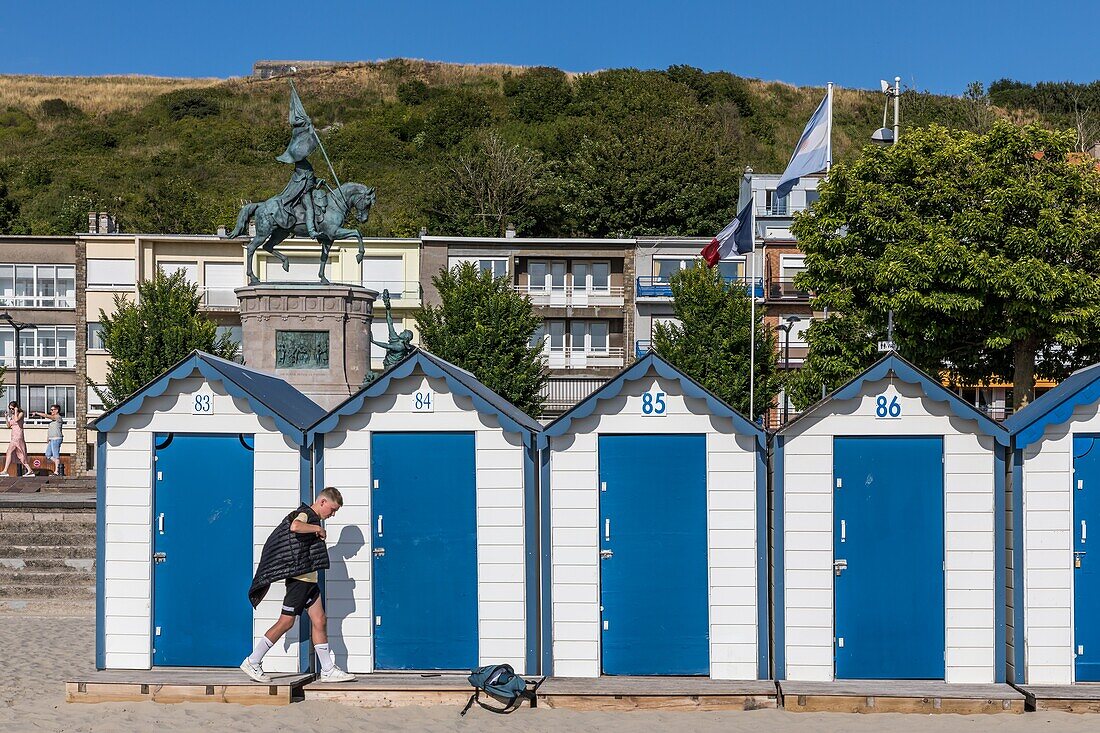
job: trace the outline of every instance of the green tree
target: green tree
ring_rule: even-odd
[[[775,334],[765,321],[763,307],[756,309],[755,374],[753,409],[749,409],[750,339],[751,299],[741,284],[726,284],[717,269],[699,265],[673,274],[671,281],[674,314],[681,324],[657,323],[654,328],[653,345],[655,351],[743,414],[759,416],[774,403],[780,384],[776,366]]]
[[[0,178],[0,234],[21,234],[26,233],[25,228],[19,216],[20,208],[18,204],[10,198],[8,189],[4,180]]]
[[[854,376],[865,369],[882,356],[877,350],[878,335],[854,313],[828,315],[812,322],[806,332],[808,354],[800,369],[792,371],[786,384],[786,388],[795,407],[800,410],[817,401],[825,394],[842,386]]]
[[[1072,154],[1077,135],[999,121],[982,134],[934,126],[908,130],[895,147],[864,149],[858,158],[834,166],[815,207],[797,217],[793,230],[807,256],[801,286],[817,292],[816,307],[854,314],[874,332],[881,333],[889,310],[894,312],[898,350],[926,370],[971,383],[989,379],[1013,381],[1016,408],[1032,398],[1036,371],[1047,378],[1059,379],[1100,352],[1100,177],[1094,162]]]
[[[563,113],[572,99],[572,92],[566,74],[558,69],[546,67],[533,67],[519,74],[506,73],[503,80],[503,93],[509,99],[511,112],[515,118],[525,122],[541,122]]]
[[[471,372],[483,383],[529,414],[540,415],[543,405],[542,388],[547,380],[547,373],[541,357],[541,346],[531,346],[531,337],[543,321],[534,314],[529,298],[514,292],[506,278],[494,278],[490,272],[481,272],[473,263],[464,263],[449,270],[443,270],[432,279],[443,301],[437,306],[425,306],[416,313],[421,343],[434,354]]]
[[[196,285],[188,282],[181,270],[168,275],[158,270],[152,279],[139,283],[137,303],[120,294],[114,297],[114,314],[110,315],[100,310],[104,346],[110,354],[105,388],[93,387],[108,409],[113,408],[195,349],[227,359],[236,359],[240,346],[227,334],[218,337],[216,323],[199,313],[201,298]]]

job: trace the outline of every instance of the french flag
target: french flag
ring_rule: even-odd
[[[709,267],[715,267],[719,261],[729,258],[736,250],[736,254],[744,254],[754,251],[754,239],[751,225],[753,200],[751,198],[746,205],[729,224],[720,231],[702,250],[700,255]]]

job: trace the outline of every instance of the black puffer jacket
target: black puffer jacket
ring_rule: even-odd
[[[307,515],[309,524],[320,524],[321,518],[304,502],[300,507],[287,515],[271,534],[265,543],[257,569],[248,594],[253,607],[257,607],[266,595],[271,584],[278,581],[312,572],[329,568],[329,560],[326,542],[317,535],[291,532],[290,527],[295,518],[303,512]]]

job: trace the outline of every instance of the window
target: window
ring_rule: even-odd
[[[362,263],[361,277],[363,286],[382,294],[383,290],[388,290],[395,299],[403,297],[405,285],[404,280],[404,265],[402,256],[395,257],[365,257]]]
[[[371,336],[372,340],[384,343],[389,342],[389,331],[388,324],[384,318],[374,318],[371,323]],[[379,359],[385,356],[385,352],[378,347],[372,347],[372,355],[374,359]],[[400,331],[400,324],[395,322],[395,328]]]
[[[586,290],[592,292],[610,292],[610,263],[605,261],[598,262],[573,262],[573,289]]]
[[[20,265],[2,264],[0,268],[0,300],[5,307],[75,308],[75,266],[39,265]]]
[[[111,288],[134,287],[136,283],[135,261],[126,259],[89,259],[87,261],[88,287]]]
[[[19,342],[21,367],[30,368],[73,368],[75,364],[75,327],[57,326],[39,326],[23,330],[20,334]],[[0,328],[0,361],[9,368],[13,368],[15,363],[14,332],[11,328]]]
[[[227,307],[238,306],[238,300],[234,291],[244,285],[244,269],[240,263],[205,263],[204,268],[204,286],[203,293],[205,305]]]
[[[669,257],[656,257],[653,259],[652,270],[653,276],[661,282],[668,282],[673,274],[690,266],[693,261],[686,258],[677,257],[673,258]]]
[[[742,281],[745,277],[745,261],[742,257],[738,259],[724,260],[719,262],[717,266],[721,275],[726,282]]]
[[[794,323],[790,331],[790,344],[792,347],[799,346],[799,347],[807,345],[805,334],[812,321],[811,316],[799,315],[800,320]],[[778,332],[778,344],[780,348],[784,348],[786,341],[786,335],[782,332]],[[786,319],[790,316],[780,316],[778,321],[779,325],[786,325]]]
[[[531,261],[528,268],[530,288],[531,291],[544,291],[547,287],[548,263],[541,261]]]
[[[573,351],[582,351],[590,353],[607,353],[609,346],[609,325],[607,321],[573,321],[570,325],[570,346]]]
[[[557,351],[563,351],[565,346],[565,320],[548,320],[538,327],[531,338],[531,345],[536,346],[540,341],[544,344],[549,344],[549,349]]]
[[[805,270],[805,257],[801,255],[781,255],[780,260],[780,281],[783,297],[797,297],[799,294],[794,285],[794,280],[797,275]]]
[[[102,324],[98,322],[87,322],[87,348],[90,350],[105,350],[105,345],[103,341],[104,331]]]
[[[766,190],[766,200],[767,214],[777,216],[787,215],[789,212],[788,202],[789,196],[778,196],[775,190]]]
[[[819,192],[815,189],[806,191],[806,208],[809,209],[815,202],[819,200],[820,196]]]
[[[238,345],[238,354],[235,360],[239,363],[243,363],[243,351],[240,347],[243,342],[243,328],[239,325],[220,325],[216,327],[216,336],[219,340],[223,335],[228,335],[230,339]]]
[[[103,401],[96,392],[94,387],[90,386],[87,389],[88,411],[89,415],[100,413],[105,411],[105,406]],[[102,390],[106,390],[106,385],[96,385]]]
[[[75,394],[76,390],[75,386],[61,385],[21,385],[19,400],[15,398],[15,385],[4,385],[1,389],[4,405],[13,400],[17,401],[26,413],[37,412],[47,413],[50,405],[57,404],[61,407],[61,411],[65,424],[75,424]],[[30,424],[46,424],[47,421],[41,418],[33,418],[28,417],[26,422]]]
[[[159,264],[159,268],[166,276],[170,276],[178,271],[183,271],[186,282],[198,285],[198,262],[163,262]]]
[[[494,278],[507,277],[508,273],[508,258],[484,257],[451,257],[449,260],[449,268],[453,268],[459,264],[469,262],[477,266],[481,272],[491,272]]]

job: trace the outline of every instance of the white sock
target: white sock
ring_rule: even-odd
[[[322,671],[326,673],[332,670],[334,666],[334,659],[328,643],[315,645],[315,649],[321,665]]]
[[[260,665],[265,654],[273,647],[274,643],[267,638],[266,635],[261,635],[255,644],[254,650],[248,658],[249,662],[255,665]]]

